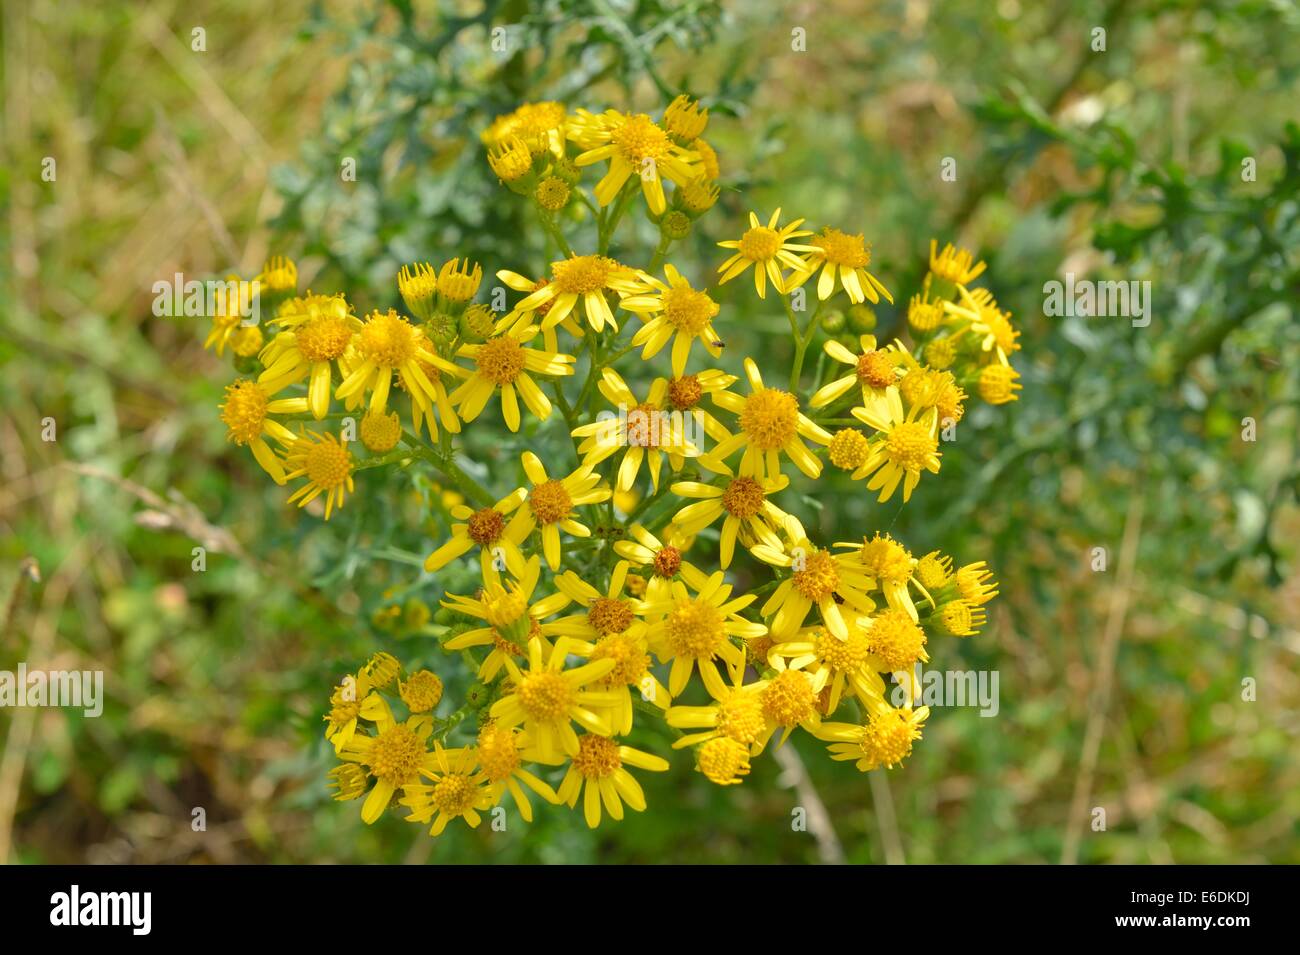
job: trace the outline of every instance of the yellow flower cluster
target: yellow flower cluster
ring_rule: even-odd
[[[896,340],[826,335],[840,293],[856,322],[893,296],[874,272],[864,235],[752,214],[716,271],[719,287],[751,268],[758,298],[773,290],[789,319],[795,351],[787,385],[746,356],[732,374],[719,367],[728,319],[715,294],[665,258],[719,198],[719,157],[704,139],[708,110],[681,96],[657,119],[641,113],[570,111],[558,103],[530,103],[496,120],[483,134],[487,164],[507,189],[525,199],[557,253],[542,272],[497,271],[498,280],[519,297],[507,311],[477,303],[483,268],[464,259],[406,265],[396,279],[405,314],[389,309],[359,317],[343,295],[299,294],[294,263],[275,258],[250,285],[270,295],[272,335],[256,349],[240,348],[230,316],[215,316],[210,346],[230,343],[247,375],[230,386],[220,413],[230,433],[278,483],[304,479],[290,500],[304,506],[322,495],[325,519],[342,506],[357,470],[426,463],[450,482],[442,497],[451,525],[424,562],[434,580],[468,557],[478,586],[442,599],[449,683],[460,658],[472,660],[474,682],[458,707],[444,700],[441,677],[379,653],[332,691],[326,734],[341,762],[331,773],[338,800],[360,799],[367,824],[397,805],[436,835],[457,818],[474,827],[509,794],[524,820],[532,819],[531,796],[581,809],[589,826],[647,805],[637,774],[668,770],[669,761],[625,742],[642,720],[665,723],[705,777],[718,785],[739,784],[769,743],[802,728],[863,770],[896,766],[910,754],[927,718],[914,678],[934,639],[978,633],[997,587],[983,562],[958,566],[939,552],[918,555],[887,534],[863,530],[843,542],[817,542],[793,513],[792,478],[815,496],[827,463],[885,500],[910,497],[924,472],[938,473],[942,435],[962,418],[968,388],[995,405],[1015,399],[1017,334],[988,290],[970,285],[985,269],[965,250],[932,248],[929,273]],[[492,492],[457,463],[455,438],[467,426],[484,427],[490,402],[510,433],[522,433],[517,487],[497,461]],[[640,204],[661,238],[645,270],[610,256],[611,243],[626,211]],[[768,582],[740,592],[726,574],[739,557]],[[820,334],[826,358],[809,386],[803,358]],[[803,297],[815,289],[815,310],[801,318]],[[559,409],[563,431],[543,426]],[[582,183],[590,166],[600,167],[599,181]]]

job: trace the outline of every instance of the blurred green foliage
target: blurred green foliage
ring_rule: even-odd
[[[435,843],[396,818],[365,828],[354,807],[329,801],[321,718],[329,686],[376,647],[443,671],[435,639],[376,611],[471,586],[468,571],[423,578],[418,563],[447,527],[442,488],[416,467],[396,473],[387,492],[364,489],[329,527],[290,508],[247,456],[224,444],[215,408],[230,371],[199,350],[203,329],[148,314],[151,282],[183,272],[254,271],[268,250],[296,255],[316,292],[344,289],[360,310],[397,304],[394,275],[401,262],[462,256],[533,275],[553,256],[523,207],[494,182],[477,137],[494,116],[532,98],[656,111],[679,90],[704,98],[723,169],[724,199],[671,258],[703,282],[752,207],[867,232],[877,273],[902,303],[916,291],[930,237],[967,244],[990,263],[985,281],[1022,328],[1022,401],[1005,409],[974,408],[906,509],[859,495],[803,499],[799,514],[833,540],[884,528],[915,548],[990,561],[1002,586],[983,636],[943,645],[938,664],[1000,671],[1001,711],[936,710],[909,764],[875,783],[811,745],[800,752],[849,862],[1057,862],[1070,825],[1081,827],[1080,860],[1094,862],[1300,861],[1298,482],[1297,454],[1300,137],[1294,124],[1300,17],[1289,2],[826,3],[794,12],[782,4],[546,0],[540,3],[317,5],[267,21],[254,5],[209,3],[146,14],[79,3],[81,17],[4,12],[5,89],[48,93],[40,112],[8,99],[0,179],[3,273],[0,593],[9,603],[0,667],[22,658],[105,669],[110,702],[100,721],[56,711],[0,713],[0,833],[20,861],[816,861],[819,844],[788,823],[803,798],[765,757],[742,787],[717,790],[681,760],[647,785],[648,813],[590,834],[577,813],[550,810],[502,835],[451,831]],[[1044,283],[1065,274],[1153,283],[1152,324],[1044,315]],[[721,290],[729,369],[749,353],[766,369],[789,367],[785,317],[736,282]],[[1105,833],[1070,815],[1100,673],[1106,619],[1121,588],[1129,599],[1088,806],[1108,809]],[[512,485],[518,447],[467,428],[465,453],[500,490]],[[1121,531],[1142,499],[1133,570],[1120,581]],[[879,308],[877,336],[906,336],[900,309]],[[191,21],[208,26],[207,59],[188,53]],[[648,252],[649,224],[636,222],[619,242]],[[59,182],[42,184],[36,171],[47,154],[59,157]],[[43,580],[19,585],[23,556],[38,560]],[[206,573],[190,570],[195,541],[210,548]],[[208,832],[190,830],[194,806],[207,808]],[[40,440],[45,416],[58,421],[59,441]],[[1108,549],[1107,571],[1091,570],[1092,548]],[[956,181],[939,178],[944,157],[957,159]],[[1258,701],[1242,701],[1242,680],[1257,681]],[[355,159],[356,182],[339,178],[343,159]]]

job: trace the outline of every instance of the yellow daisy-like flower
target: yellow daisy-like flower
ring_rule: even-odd
[[[789,392],[765,386],[758,368],[752,359],[746,358],[743,366],[752,392],[746,398],[727,391],[718,391],[712,395],[714,403],[738,415],[739,432],[729,436],[700,458],[700,463],[716,473],[732,473],[724,460],[736,451],[744,449],[739,471],[759,477],[780,474],[780,455],[783,450],[803,473],[814,478],[820,475],[823,463],[803,444],[802,437],[824,445],[829,444],[833,436],[800,412],[798,398]]]
[[[676,97],[664,111],[664,124],[670,134],[684,142],[689,142],[698,138],[705,130],[708,120],[708,110],[691,98],[683,94]]]
[[[525,103],[509,113],[497,117],[480,135],[485,145],[495,146],[512,137],[518,138],[534,152],[550,151],[558,156],[564,153],[565,130],[568,114],[563,104],[552,101]]]
[[[750,770],[750,755],[748,747],[727,738],[716,737],[698,746],[696,753],[697,769],[711,782],[717,785],[733,785],[741,783]]]
[[[995,354],[998,362],[1004,365],[1009,365],[1009,355],[1020,349],[1018,339],[1020,334],[1012,325],[1009,313],[999,309],[993,296],[987,289],[979,288],[972,292],[961,285],[958,290],[961,298],[961,304],[945,302],[945,310],[969,322],[969,330],[979,341],[981,351]]]
[[[573,518],[576,507],[608,500],[613,492],[608,488],[598,487],[601,479],[592,466],[584,464],[562,479],[551,479],[540,459],[531,450],[522,454],[523,468],[532,485],[528,495],[526,508],[521,508],[517,519],[520,525],[520,532],[526,538],[536,526],[541,528],[543,550],[548,566],[553,570],[558,570],[562,554],[561,530],[575,537],[590,537],[590,528]]]
[[[422,769],[422,775],[430,780],[428,784],[413,782],[405,785],[400,803],[412,809],[407,821],[423,824],[433,821],[428,834],[437,837],[453,819],[461,818],[473,829],[483,821],[480,813],[494,806],[495,798],[487,778],[477,764],[476,752],[471,748],[448,750],[435,741],[433,765]]]
[[[791,239],[812,235],[812,231],[797,229],[805,220],[798,219],[778,229],[781,208],[777,208],[766,225],[762,225],[755,212],[749,215],[750,227],[739,240],[727,240],[717,243],[721,247],[735,250],[734,254],[719,266],[719,284],[725,284],[753,265],[755,288],[760,298],[765,298],[766,285],[769,278],[778,294],[785,294],[787,290],[781,269],[788,268],[802,273],[806,263],[795,253],[815,251],[811,245],[792,243]]]
[[[528,641],[528,671],[521,670],[509,657],[505,662],[512,691],[492,705],[491,716],[504,728],[522,725],[534,743],[533,751],[536,761],[546,764],[558,763],[564,754],[573,755],[579,752],[578,738],[571,724],[576,721],[590,733],[600,736],[609,736],[612,730],[607,721],[594,712],[593,707],[609,707],[617,702],[616,695],[608,691],[588,689],[588,685],[604,679],[618,664],[609,658],[587,663],[572,669],[563,668],[572,643],[562,636],[549,651],[538,637]]]
[[[890,607],[906,612],[913,621],[918,620],[918,612],[909,590],[909,584],[914,585],[925,597],[929,595],[922,583],[916,578],[917,561],[903,545],[889,535],[877,532],[871,539],[864,537],[859,542],[836,542],[835,546],[851,549],[850,556],[861,572],[875,581]]]
[[[908,303],[907,320],[911,329],[919,335],[927,335],[935,331],[943,324],[945,315],[944,307],[946,303],[942,298],[931,298],[931,281],[934,275],[927,273],[922,286],[922,291],[911,298]]]
[[[260,466],[281,486],[286,482],[286,475],[280,460],[265,439],[269,436],[287,447],[297,441],[297,435],[269,415],[276,414],[299,414],[307,411],[309,401],[303,397],[273,399],[269,390],[259,383],[246,379],[240,379],[225,388],[225,403],[219,406],[222,421],[228,428],[227,439],[238,445],[249,447]]]
[[[525,786],[551,804],[560,804],[560,800],[553,788],[523,766],[531,745],[527,734],[516,729],[501,726],[494,722],[489,722],[480,730],[476,745],[476,753],[481,771],[490,785],[494,804],[499,801],[504,792],[509,791],[525,823],[533,820],[532,806]]]
[[[984,366],[980,371],[977,382],[977,391],[981,398],[990,404],[999,405],[1018,400],[1018,392],[1023,387],[1018,381],[1019,373],[1009,366],[996,363]]]
[[[670,765],[664,759],[616,742],[604,736],[587,733],[578,739],[578,750],[570,755],[570,764],[558,790],[559,798],[571,807],[575,807],[578,799],[582,794],[585,820],[590,828],[599,827],[603,807],[616,820],[623,820],[625,804],[638,813],[646,808],[644,793],[640,785],[624,765],[651,771],[666,771]]]
[[[894,300],[891,294],[879,280],[866,269],[871,260],[871,251],[862,234],[849,234],[834,228],[827,227],[806,243],[813,248],[804,258],[800,269],[791,276],[786,291],[800,286],[820,269],[817,290],[819,300],[826,300],[835,292],[837,278],[851,301],[856,304],[869,300],[876,305],[882,296],[892,304]]]
[[[371,825],[382,815],[397,791],[417,782],[431,755],[427,749],[427,738],[432,728],[432,722],[428,716],[412,716],[402,723],[397,723],[383,696],[372,694],[365,699],[361,715],[375,723],[375,735],[357,732],[337,753],[342,760],[364,766],[375,782],[364,802],[361,811],[363,821]]]
[[[689,419],[681,412],[667,406],[668,382],[662,378],[654,380],[645,401],[639,401],[622,377],[613,368],[605,367],[598,386],[602,395],[619,410],[616,414],[602,411],[593,422],[574,429],[571,435],[582,439],[577,449],[585,464],[595,466],[625,449],[622,461],[616,474],[615,491],[622,492],[633,488],[643,462],[647,464],[654,489],[657,490],[664,456],[668,456],[673,467],[679,468],[687,457],[696,457],[701,453],[698,440],[692,441],[695,420],[703,431],[702,419]]]
[[[386,312],[373,311],[357,333],[354,343],[356,361],[336,390],[336,397],[342,400],[369,392],[371,411],[385,412],[395,371],[403,376],[413,398],[427,414],[432,402],[437,401],[437,392],[422,368],[423,362],[453,374],[459,373],[460,369],[439,356],[429,347],[422,330],[391,309]]]
[[[699,156],[676,142],[646,114],[626,114],[611,109],[597,118],[579,110],[584,122],[576,128],[577,143],[584,150],[573,160],[579,168],[608,160],[610,166],[593,191],[600,206],[608,206],[621,192],[630,177],[637,176],[648,208],[656,216],[662,215],[667,207],[663,185],[665,177],[682,187],[697,175],[694,165]]]
[[[744,684],[745,666],[740,666],[733,671],[731,684],[721,683],[720,692],[713,693],[716,702],[703,706],[672,706],[664,716],[668,725],[680,729],[697,731],[685,734],[673,743],[674,750],[722,738],[745,747],[747,752],[757,752],[761,747],[767,728],[760,695],[770,681],[760,680],[748,684]]]
[[[537,324],[542,328],[544,346],[549,351],[558,351],[557,328],[562,328],[578,339],[585,335],[585,329],[578,319],[576,311],[572,311],[560,320],[546,324],[550,311],[555,303],[553,298],[540,302],[535,308],[524,310],[517,306],[497,322],[495,329],[498,333],[513,328]],[[498,270],[497,277],[513,290],[524,293],[526,299],[550,283],[548,279],[531,279],[510,270]]]
[[[548,653],[551,647],[550,638],[561,634],[565,628],[547,620],[568,606],[572,599],[561,591],[533,601],[540,578],[540,558],[535,555],[525,562],[522,571],[515,580],[504,580],[494,564],[484,564],[484,586],[473,598],[449,593],[441,605],[457,612],[483,620],[488,626],[466,630],[442,644],[445,650],[456,651],[481,646],[493,647],[479,668],[478,677],[485,681],[494,680],[508,659],[521,658],[529,641],[537,638]]]
[[[709,354],[715,358],[721,357],[722,345],[711,322],[721,308],[706,292],[694,290],[671,263],[664,267],[666,282],[642,272],[643,289],[624,298],[619,307],[638,314],[645,323],[633,336],[632,346],[643,346],[641,358],[649,361],[672,339],[672,367],[674,376],[680,377],[684,373],[692,342],[698,339]]]
[[[770,651],[771,657],[786,661],[785,667],[811,673],[813,691],[819,695],[828,689],[825,712],[832,713],[837,709],[847,687],[849,694],[873,706],[885,700],[886,685],[875,668],[877,664],[866,633],[858,620],[853,619],[849,628],[847,638],[840,639],[822,626],[804,629],[790,639],[776,643]]]
[[[423,322],[431,321],[436,309],[436,297],[438,289],[437,272],[427,261],[401,266],[398,275],[398,284],[399,292],[409,311]]]
[[[218,356],[222,355],[226,346],[237,333],[246,319],[251,313],[251,306],[255,296],[253,284],[232,274],[226,277],[222,293],[216,299],[217,310],[212,316],[212,327],[204,343],[204,349],[213,349]]]
[[[487,156],[490,167],[501,180],[508,183],[517,181],[526,175],[532,168],[533,156],[527,144],[519,137],[511,135],[503,138],[499,143],[489,146]]]
[[[825,627],[839,640],[848,640],[850,628],[840,608],[865,614],[875,609],[875,603],[867,594],[876,584],[847,554],[837,554],[812,544],[797,518],[787,516],[783,528],[788,539],[787,543],[765,541],[751,548],[755,556],[769,565],[791,570],[791,575],[780,582],[759,612],[765,617],[770,617],[769,630],[775,640],[787,639],[802,627],[813,605],[818,608]]]
[[[477,546],[480,551],[480,561],[486,577],[488,564],[494,564],[498,570],[507,569],[518,577],[523,574],[525,561],[520,548],[527,535],[522,533],[523,523],[516,523],[511,520],[527,497],[527,491],[522,487],[492,505],[476,509],[461,503],[452,506],[449,513],[459,522],[451,526],[451,538],[426,557],[423,568],[428,572],[437,571]]]
[[[818,692],[814,688],[814,674],[788,666],[781,657],[772,657],[779,665],[758,695],[759,702],[764,719],[764,729],[755,748],[755,755],[763,749],[778,728],[782,734],[778,745],[783,745],[795,728],[802,728],[811,733],[816,731],[821,721]]]
[[[632,692],[637,692],[647,701],[665,710],[671,702],[670,694],[651,673],[646,638],[645,603],[623,595],[628,578],[628,561],[617,563],[606,593],[602,594],[570,570],[556,579],[556,586],[587,612],[556,620],[556,629],[575,639],[572,652],[593,661],[607,658],[615,660],[617,665],[603,680],[600,686],[613,692],[619,701],[608,710],[595,706],[596,712],[606,718],[617,735],[630,733],[633,723]]]
[[[789,479],[779,473],[767,478],[759,478],[742,472],[719,485],[688,481],[674,483],[670,489],[675,495],[699,500],[676,511],[673,521],[683,533],[694,535],[715,522],[720,517],[724,518],[720,533],[719,567],[726,569],[732,560],[737,539],[743,546],[751,547],[763,542],[779,549],[781,543],[775,531],[789,516],[769,500],[770,496],[788,487]]]
[[[839,761],[855,761],[858,769],[865,772],[881,767],[892,768],[911,754],[913,743],[920,738],[923,725],[929,714],[929,707],[894,709],[886,705],[871,715],[865,725],[842,723],[823,723],[815,735],[831,744],[828,748],[832,759]]]
[[[467,258],[462,262],[458,257],[443,264],[439,272],[437,282],[438,294],[450,303],[462,304],[472,299],[477,292],[482,278],[482,267],[476,263],[471,263]]]
[[[355,317],[343,295],[309,295],[290,299],[281,305],[274,323],[290,333],[276,335],[261,352],[260,359],[265,367],[258,380],[274,392],[307,378],[310,409],[316,419],[322,419],[329,411],[332,380],[332,366],[342,358],[363,324]]]
[[[454,377],[465,375],[465,371],[441,360],[435,363],[417,357],[416,364],[432,387],[432,402],[428,402],[428,394],[422,386],[408,379],[405,372],[399,372],[396,378],[397,387],[410,396],[413,428],[417,435],[427,429],[431,439],[436,442],[439,436],[438,421],[452,434],[460,434],[462,425],[450,398],[443,374],[450,374]],[[349,359],[345,356],[343,366],[348,367]]]
[[[702,177],[710,182],[715,182],[721,177],[720,166],[717,153],[709,143],[701,137],[691,142],[689,148],[699,156],[699,161]]]
[[[967,285],[984,272],[986,265],[983,261],[976,262],[972,253],[965,249],[955,247],[948,242],[940,253],[937,249],[937,240],[932,239],[930,245],[929,265],[930,273],[936,277],[957,285]]]
[[[399,696],[413,714],[429,713],[435,709],[442,698],[443,684],[440,678],[431,671],[423,669],[414,673],[405,681],[398,680]]]
[[[560,324],[580,305],[590,327],[599,332],[608,324],[617,331],[618,327],[606,296],[606,292],[614,292],[622,296],[633,294],[642,288],[636,272],[612,259],[601,255],[575,256],[551,263],[551,279],[516,305],[515,313],[534,312],[549,304],[541,321],[542,330],[551,329]],[[517,318],[510,321],[517,324]]]
[[[852,374],[833,380],[813,394],[809,401],[811,408],[822,408],[844,396],[857,384],[860,389],[862,402],[865,407],[881,410],[891,391],[896,393],[898,380],[903,373],[907,349],[900,341],[880,349],[875,336],[865,334],[859,337],[861,353],[855,354],[834,338],[824,344],[825,354],[837,362],[853,367]]]
[[[674,525],[669,525],[661,539],[639,524],[633,524],[628,531],[631,538],[618,541],[614,544],[614,551],[634,566],[651,569],[651,576],[647,582],[644,598],[649,605],[662,605],[670,599],[672,582],[679,577],[697,591],[704,587],[709,576],[683,558],[690,537]]]
[[[961,597],[976,606],[982,606],[998,595],[997,583],[984,560],[961,566],[954,575],[956,588]]]
[[[327,724],[325,738],[333,744],[336,754],[351,741],[357,730],[363,704],[371,693],[373,686],[369,676],[363,671],[351,675],[333,689],[330,698],[331,709],[323,718]]]
[[[259,287],[259,294],[274,304],[294,295],[297,289],[298,275],[296,262],[284,256],[272,256],[266,260],[261,271],[254,280]]]
[[[465,422],[473,421],[481,412],[494,393],[500,389],[503,416],[508,428],[516,433],[520,426],[519,397],[535,417],[543,421],[551,414],[552,406],[532,376],[541,375],[553,377],[573,375],[574,356],[524,347],[538,334],[537,326],[527,325],[498,333],[481,344],[463,344],[456,354],[474,361],[475,369],[450,397]]]
[[[322,434],[307,431],[289,446],[284,457],[285,481],[306,477],[306,482],[288,498],[289,503],[296,503],[302,508],[321,495],[325,495],[325,520],[329,520],[334,510],[343,506],[345,494],[354,492],[352,473],[354,465],[353,456],[344,444],[332,433]]]
[[[727,687],[718,668],[720,662],[733,673],[745,665],[745,652],[732,638],[751,639],[762,637],[767,631],[766,626],[741,618],[738,613],[756,599],[754,595],[745,595],[732,599],[732,586],[724,583],[724,574],[718,570],[693,597],[682,580],[672,582],[669,599],[661,605],[649,607],[648,616],[658,616],[646,635],[651,648],[662,662],[671,662],[668,690],[673,697],[680,696],[694,670],[698,669],[704,685],[715,698],[724,693]]]
[[[854,479],[860,479],[872,475],[867,484],[868,490],[880,490],[879,501],[886,502],[902,482],[904,502],[908,501],[924,469],[937,474],[940,468],[938,445],[938,413],[933,407],[926,409],[916,405],[904,416],[900,397],[895,393],[879,406],[868,408],[861,407],[853,409],[854,417],[881,432],[869,457],[854,473]]]

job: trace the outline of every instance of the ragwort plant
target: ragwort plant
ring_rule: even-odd
[[[783,501],[795,472],[816,483],[827,467],[847,472],[860,492],[907,502],[924,474],[941,471],[943,436],[961,419],[971,395],[996,406],[1017,400],[1019,333],[981,280],[985,266],[965,250],[931,244],[928,274],[905,311],[914,344],[831,338],[810,384],[803,366],[823,318],[893,298],[861,233],[810,227],[778,210],[750,217],[713,267],[669,262],[674,244],[695,230],[719,197],[719,158],[705,138],[709,111],[681,96],[657,119],[613,110],[595,113],[550,102],[524,104],[482,131],[486,160],[511,200],[526,203],[561,255],[540,275],[500,268],[492,304],[479,302],[484,267],[463,258],[410,263],[395,278],[404,308],[359,312],[345,294],[301,291],[294,262],[278,256],[242,286],[270,317],[265,327],[246,323],[243,296],[214,318],[207,346],[231,354],[244,375],[228,387],[219,413],[229,432],[296,504],[329,521],[355,493],[385,494],[382,470],[424,467],[446,480],[451,527],[423,561],[427,575],[468,565],[480,582],[467,593],[446,593],[445,667],[411,669],[381,650],[333,688],[323,721],[339,765],[329,773],[337,800],[357,800],[367,824],[393,809],[437,835],[457,819],[473,827],[509,794],[524,820],[533,819],[532,800],[581,808],[589,826],[647,808],[638,775],[667,770],[671,753],[637,749],[626,742],[638,720],[665,723],[708,781],[723,786],[743,782],[753,759],[802,730],[865,772],[896,766],[908,757],[930,714],[918,701],[915,666],[929,662],[932,640],[977,635],[997,587],[986,564],[913,549],[878,528],[858,528],[844,541],[816,541]],[[707,279],[752,281],[757,299],[778,301],[788,318],[794,356],[790,369],[763,368],[746,356],[743,381],[719,368],[730,318],[710,294]],[[522,451],[518,481],[500,469],[481,480],[463,452],[466,429],[503,429],[514,436],[561,428],[573,445],[574,468]],[[660,239],[641,263],[612,259],[611,241],[628,215],[645,215]],[[771,579],[742,593],[727,576],[738,552],[747,552]],[[474,681],[460,701],[444,701],[444,678],[468,664]]]

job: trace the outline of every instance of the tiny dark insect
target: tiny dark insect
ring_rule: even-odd
[[[725,347],[725,342],[720,340],[716,340],[712,343],[714,347]]]

